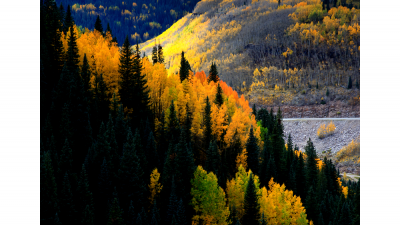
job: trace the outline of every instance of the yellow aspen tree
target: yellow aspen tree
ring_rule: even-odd
[[[163,186],[159,183],[160,174],[157,169],[156,167],[152,172],[150,176],[150,184],[148,185],[150,192],[149,200],[152,206],[154,200],[157,194],[158,195],[161,191]]]
[[[211,111],[211,124],[212,134],[215,138],[216,136],[216,140],[221,141],[221,136],[226,129],[227,127],[227,109],[225,104],[222,104],[219,108],[216,104],[212,104]]]

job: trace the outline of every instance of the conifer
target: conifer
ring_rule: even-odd
[[[172,180],[171,189],[167,211],[166,224],[170,224],[171,223],[173,218],[176,214],[178,207],[178,199],[176,195],[176,188],[174,178]]]
[[[182,50],[181,57],[181,61],[179,73],[180,75],[180,79],[182,83],[183,81],[183,80],[187,79],[189,75],[189,69],[188,64],[186,59],[185,58],[184,53]]]
[[[41,200],[40,204],[41,208],[41,221],[46,222],[52,221],[54,216],[58,211],[58,206],[57,187],[51,161],[50,152],[45,152],[41,159],[41,164],[40,169],[41,177],[40,182],[41,180],[40,188],[41,186]]]
[[[67,11],[65,17],[63,28],[64,28],[64,34],[66,34],[69,29],[70,31],[70,27],[73,27],[74,23],[73,19],[71,14],[70,5],[67,6]]]
[[[81,68],[81,75],[84,87],[84,91],[87,98],[91,97],[89,95],[90,88],[91,90],[90,83],[91,73],[87,58],[85,52],[83,60],[83,64]]]
[[[329,96],[329,89],[327,87],[326,96]]]
[[[212,137],[211,122],[211,104],[210,104],[208,96],[206,98],[206,105],[204,111],[204,127],[205,125],[204,134],[204,139],[205,147],[208,148],[210,142]]]
[[[348,84],[347,88],[350,89],[352,88],[352,80],[350,75],[349,77]]]
[[[206,162],[205,169],[207,172],[213,172],[218,178],[219,176],[219,168],[221,163],[220,154],[219,154],[217,145],[215,141],[211,141],[207,152],[207,158]]]
[[[134,84],[133,69],[133,54],[130,43],[129,42],[128,36],[126,36],[126,38],[121,50],[120,56],[120,60],[119,69],[118,71],[120,74],[121,79],[119,93],[121,100],[122,103],[124,107],[132,108],[133,106],[133,94],[135,83]]]
[[[256,190],[256,187],[255,187],[253,174],[251,172],[250,176],[246,189],[245,193],[244,202],[244,214],[242,220],[243,224],[252,225],[259,225],[260,213],[260,207]]]
[[[92,193],[89,188],[89,184],[88,177],[86,171],[85,165],[83,163],[80,177],[78,183],[76,200],[78,208],[78,212],[82,215],[80,215],[81,220],[85,219],[86,217],[86,221],[92,220],[94,216],[94,212],[93,197]],[[91,212],[91,214],[89,215],[85,215],[85,212]],[[90,210],[85,210],[86,206],[88,206]]]
[[[255,104],[254,103],[252,109],[252,113],[256,118],[257,116],[257,112]]]
[[[152,57],[153,65],[157,63],[158,62],[158,58],[157,53],[158,53],[156,44],[153,48],[152,53]]]
[[[79,62],[80,64],[79,58],[80,58],[79,54],[79,50],[77,46],[76,39],[77,39],[76,35],[72,26],[69,29],[71,34],[68,41],[68,47],[66,55],[66,64],[69,71],[73,76],[74,77],[78,74],[80,73]]]
[[[157,52],[158,60],[156,60],[160,63],[164,63],[163,49],[161,45],[159,43]]]
[[[222,88],[221,88],[219,83],[218,83],[216,96],[214,102],[216,104],[220,107],[223,103],[224,102],[223,97],[223,95],[222,97],[223,93]]]
[[[117,198],[114,198],[108,214],[109,214],[109,216],[108,220],[107,225],[123,225],[124,223],[124,221],[122,217],[123,213],[123,211],[120,207],[119,202]]]
[[[215,82],[213,83],[217,83],[219,80],[217,68],[215,64],[216,63],[212,63],[211,67],[210,68],[208,80],[208,82],[213,81]]]
[[[309,139],[305,148],[306,156],[307,154],[306,165],[306,184],[308,189],[312,186],[318,182],[318,171],[316,157],[317,157],[315,148],[310,138]]]
[[[306,199],[305,200],[305,207],[307,210],[307,218],[310,220],[314,221],[318,221],[318,216],[317,211],[318,213],[317,206],[318,206],[317,201],[316,194],[314,190],[313,186],[310,186],[309,190],[308,190]]]
[[[263,186],[267,186],[271,176],[270,171],[271,173],[271,164],[269,167],[270,169],[268,169],[268,164],[270,163],[270,156],[272,149],[271,143],[268,137],[264,142],[264,148],[261,156],[262,162],[260,166],[260,173],[259,171],[260,177],[260,185]]]
[[[103,33],[103,29],[101,21],[99,17],[99,15],[97,15],[96,21],[94,25],[94,30],[98,30],[96,31],[100,32],[100,34],[104,35]]]
[[[177,138],[179,134],[179,122],[176,113],[174,101],[172,99],[169,109],[169,113],[168,122],[169,120],[168,127],[170,135],[175,136],[173,137]],[[170,140],[172,140],[171,138]]]
[[[253,127],[251,127],[250,130],[249,137],[246,144],[246,149],[248,153],[248,160],[247,158],[248,163],[248,167],[254,174],[258,174],[259,172],[259,148],[258,146],[256,137],[254,136]]]
[[[71,149],[67,138],[66,137],[60,156],[60,160],[58,170],[59,175],[64,174],[67,172],[70,172],[72,169],[72,149]]]

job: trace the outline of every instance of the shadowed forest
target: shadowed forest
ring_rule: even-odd
[[[68,13],[53,0],[41,1],[40,10],[41,21],[40,68],[41,127],[40,134],[40,217],[43,224],[208,224],[318,224],[360,224],[360,182],[342,181],[337,170],[330,159],[318,159],[315,148],[310,138],[305,149],[299,149],[289,136],[285,143],[281,111],[251,108],[244,96],[233,89],[225,70],[214,57],[203,56],[211,63],[200,66],[193,65],[197,58],[190,51],[172,50],[161,42],[151,47],[151,51],[144,55],[139,45],[127,34],[119,48],[110,29],[102,30],[103,25],[100,18],[93,22],[94,29],[80,28],[72,15]],[[313,55],[325,52],[324,48],[316,50],[311,42],[303,41],[303,48]],[[194,8],[197,13],[204,8],[215,9],[206,5],[213,1],[202,1]],[[294,8],[285,5],[284,9],[298,19],[302,14],[296,14]],[[178,51],[174,60],[167,60],[167,51]],[[312,61],[289,62],[286,66],[313,62]],[[184,40],[178,38],[175,43],[187,44]],[[202,16],[217,12],[210,10]],[[293,83],[300,86],[305,82]],[[296,25],[291,28],[296,32]]]

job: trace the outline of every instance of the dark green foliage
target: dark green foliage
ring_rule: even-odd
[[[164,59],[162,46],[159,44],[158,47],[157,53],[158,59],[156,60],[160,63],[164,63]]]
[[[94,224],[94,214],[91,207],[88,205],[86,205],[83,216],[81,224],[95,225]]]
[[[327,87],[326,96],[329,96],[329,89]]]
[[[258,198],[255,187],[254,181],[253,174],[250,174],[250,177],[246,188],[244,200],[244,214],[242,219],[242,223],[244,224],[251,225],[259,225],[260,213],[260,206],[258,202]]]
[[[318,219],[318,223],[316,224],[321,225],[325,225],[324,220],[322,214],[323,213],[320,213]]]
[[[157,63],[158,62],[158,58],[157,53],[158,53],[156,44],[153,48],[152,53],[152,57],[153,65]]]
[[[61,151],[60,160],[58,170],[59,175],[64,174],[67,172],[70,172],[72,168],[72,149],[71,149],[67,138],[66,137],[64,144],[64,145]]]
[[[90,87],[90,80],[91,74],[90,67],[88,63],[87,57],[85,52],[83,60],[83,64],[81,68],[81,75],[83,83],[84,89],[85,94],[87,98],[92,97],[89,95]]]
[[[318,83],[317,81],[316,88],[317,90],[319,87]]]
[[[74,24],[74,21],[71,14],[70,5],[67,6],[67,11],[65,17],[63,27],[64,34],[66,34],[68,30],[70,30],[71,26],[72,28]]]
[[[124,107],[132,108],[133,98],[132,94],[134,90],[133,90],[135,83],[134,84],[133,71],[133,54],[130,43],[127,35],[126,38],[121,50],[120,57],[119,71],[121,77],[119,93],[121,100],[122,103]]]
[[[248,153],[248,157],[247,161],[248,167],[253,173],[258,174],[259,172],[259,149],[256,137],[254,136],[253,127],[251,127],[249,137],[246,144],[246,149]]]
[[[185,58],[184,53],[182,50],[181,57],[181,61],[179,73],[181,82],[183,82],[183,80],[187,79],[189,75],[189,71],[190,67],[189,69],[190,66]]]
[[[94,25],[94,30],[96,30],[102,34],[103,36],[103,27],[101,21],[99,17],[99,15],[97,15],[96,21]]]
[[[272,147],[272,146],[270,141],[268,137],[264,142],[264,148],[262,152],[261,157],[262,161],[260,165],[260,173],[259,171],[260,177],[260,185],[262,186],[266,186],[267,188],[269,180],[272,176],[271,172],[272,170],[270,169],[275,167],[271,167],[271,163],[273,162],[270,162]]]
[[[318,221],[318,206],[316,194],[313,188],[313,186],[310,186],[309,190],[308,190],[304,205],[307,211],[307,216],[308,220],[317,221]]]
[[[318,181],[318,170],[316,156],[317,158],[316,151],[312,142],[311,139],[309,139],[305,148],[305,153],[307,154],[306,165],[306,186],[308,190],[312,185],[317,183]]]
[[[360,89],[360,85],[358,79],[356,79],[356,84],[355,85],[357,89]]]
[[[233,225],[237,224],[238,221],[240,225],[239,218],[237,216],[237,211],[235,206],[234,205],[231,209],[230,207],[230,212],[229,216],[228,221],[231,221]]]
[[[70,117],[70,111],[69,106],[66,102],[62,110],[60,128],[60,135],[62,138],[62,139],[60,138],[58,142],[60,143],[64,143],[66,138],[67,139],[71,140],[73,139],[72,134],[72,129]]]
[[[147,140],[146,151],[146,159],[148,159],[148,166],[150,170],[151,171],[159,165],[159,159],[156,147],[156,143],[154,137],[153,132],[150,132],[150,133]]]
[[[100,74],[100,76],[96,78],[97,92],[95,94],[98,101],[98,107],[100,115],[99,114],[100,120],[100,121],[104,121],[107,119],[109,112],[110,99],[110,95],[108,93],[108,88],[106,84],[103,79],[103,74]]]
[[[116,43],[118,46],[118,42],[116,36],[115,37],[112,33],[112,31],[110,27],[108,22],[107,25],[106,33],[109,32],[110,32],[110,34],[112,37],[112,42]]]
[[[214,102],[216,104],[220,107],[223,103],[224,102],[223,97],[223,93],[222,88],[221,88],[219,83],[218,83],[216,96]]]
[[[135,140],[139,135],[137,132],[134,139],[132,133],[129,128],[125,145],[124,146],[123,155],[120,162],[120,167],[118,172],[118,176],[120,184],[120,191],[122,203],[122,208],[126,208],[131,200],[135,200],[133,201],[135,209],[140,209],[143,205],[144,196],[146,189],[144,182],[143,172],[143,168],[137,154],[138,150],[142,146],[137,146],[141,139]]]
[[[217,145],[215,141],[211,141],[213,142],[210,142],[209,147],[207,153],[207,158],[206,162],[205,169],[207,172],[213,172],[218,178],[219,176],[219,168],[221,163],[221,159],[220,154],[219,154]]]
[[[47,222],[52,221],[54,216],[58,211],[58,207],[57,187],[54,174],[54,171],[52,167],[52,163],[50,154],[47,150],[41,158],[40,172],[41,182],[40,186],[41,190],[40,192],[41,196],[40,209],[41,207],[41,213],[40,217],[42,222]]]
[[[187,224],[185,208],[184,204],[181,198],[178,203],[176,214],[176,219],[179,225],[180,224]]]
[[[176,190],[174,178],[172,178],[171,190],[169,198],[169,201],[167,209],[166,220],[165,219],[166,224],[170,224],[173,220],[173,218],[174,216],[176,221],[176,217],[175,217],[178,207],[178,199],[176,194]]]
[[[210,104],[208,96],[206,98],[206,105],[204,111],[204,127],[205,125],[204,134],[204,140],[205,146],[207,149],[210,142],[212,137],[211,122],[211,104]]]
[[[76,193],[76,198],[78,214],[80,214],[80,216],[82,224],[86,221],[90,221],[94,220],[94,213],[93,196],[91,190],[90,192],[88,177],[86,172],[85,165],[82,165],[82,168],[80,176]],[[88,205],[89,209],[87,211],[86,208]],[[86,214],[89,213],[91,214]]]
[[[256,118],[257,116],[257,112],[255,104],[254,103],[252,109],[252,113]]]
[[[111,190],[112,184],[110,174],[107,163],[105,157],[103,160],[103,164],[101,165],[100,174],[98,180],[98,196],[95,196],[96,204],[96,211],[97,213],[98,221],[105,221],[108,219],[107,216],[108,213],[107,208],[107,204],[110,198],[111,198],[112,188]]]
[[[296,164],[296,188],[297,194],[296,192],[294,193],[302,198],[300,199],[305,199],[306,193],[306,184],[305,169],[305,165],[303,157],[303,156],[302,152],[299,157],[296,161],[297,161]]]
[[[151,225],[155,225],[160,224],[160,216],[156,201],[155,199],[151,210],[151,218],[150,223]]]
[[[79,60],[80,56],[79,57],[79,52],[76,41],[77,38],[75,33],[73,27],[70,27],[70,32],[71,34],[68,41],[68,49],[66,55],[66,64],[69,71],[74,75],[79,74],[80,72],[79,64]]]
[[[213,81],[215,82],[213,83],[217,83],[219,80],[217,68],[215,64],[216,63],[212,63],[211,67],[210,68],[208,80],[208,82]]]
[[[175,105],[172,99],[169,109],[169,116],[168,118],[169,122],[167,127],[168,127],[170,135],[171,135],[170,137],[171,139],[173,135],[174,138],[177,138],[179,134],[179,122],[176,113],[175,109]]]
[[[351,225],[352,223],[352,217],[349,204],[351,202],[345,202],[342,207],[340,213],[340,217],[338,221],[339,224],[344,225]]]
[[[107,225],[121,225],[125,224],[123,218],[122,219],[123,210],[121,209],[117,198],[114,198],[112,202],[112,204],[109,211],[109,216],[108,220]]]
[[[349,76],[348,83],[348,84],[347,88],[350,89],[352,88],[352,81],[351,76]]]

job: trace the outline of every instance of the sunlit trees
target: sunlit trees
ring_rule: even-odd
[[[192,185],[191,194],[193,197],[191,201],[191,205],[193,206],[196,213],[192,219],[192,224],[228,224],[229,209],[226,206],[226,201],[225,194],[222,188],[218,186],[217,178],[212,172],[208,173],[200,166],[198,166],[194,174],[194,177],[191,182]]]

